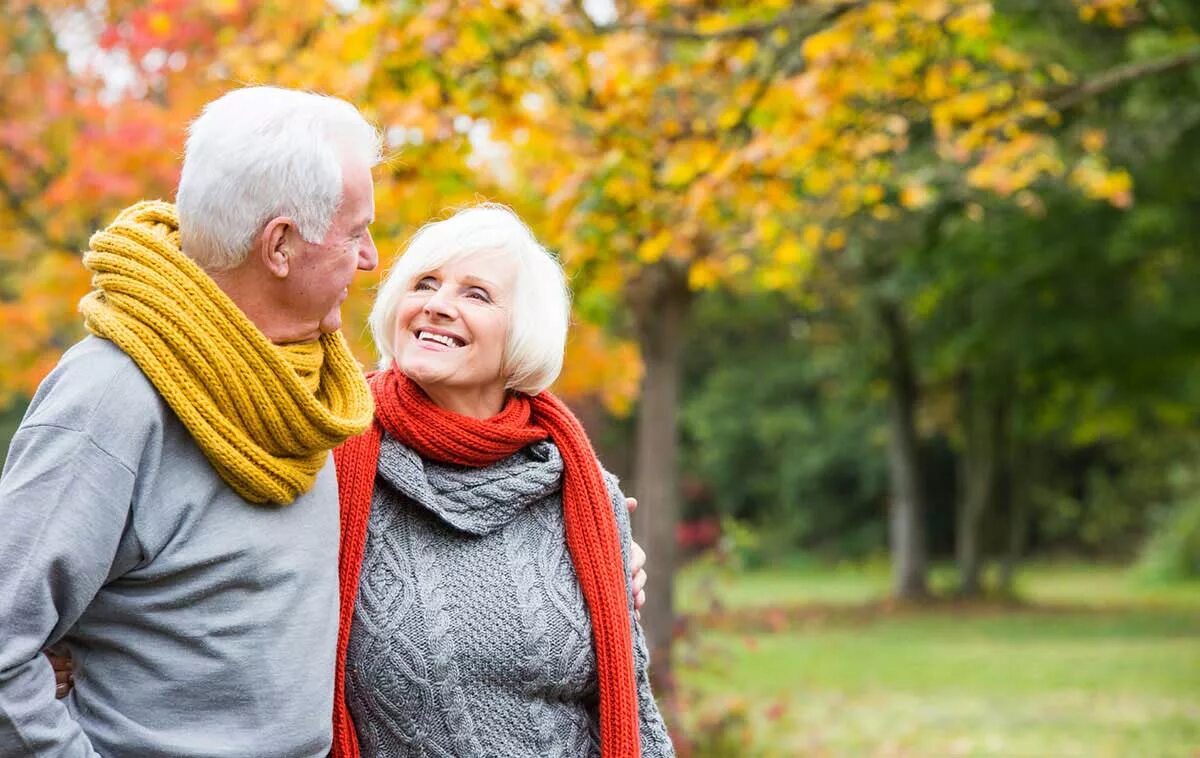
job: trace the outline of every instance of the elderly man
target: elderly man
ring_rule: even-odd
[[[381,158],[379,134],[351,105],[337,99],[271,88],[237,90],[209,104],[190,130],[176,210],[165,203],[139,203],[94,237],[84,262],[94,273],[95,291],[80,304],[91,335],[70,349],[41,386],[13,439],[0,490],[0,755],[319,756],[328,750],[337,612],[338,494],[329,450],[368,425],[372,408],[363,378],[340,333],[340,305],[355,271],[375,269],[379,258],[368,228],[374,214],[371,168]],[[82,673],[70,698],[55,700],[51,669],[39,651],[63,639]]]

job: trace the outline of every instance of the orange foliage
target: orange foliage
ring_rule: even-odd
[[[1000,38],[989,3],[976,0],[903,0],[671,4],[648,0],[619,3],[616,17],[578,3],[460,0],[407,3],[221,0],[94,3],[20,0],[9,4],[0,39],[0,149],[0,327],[7,336],[0,371],[0,404],[31,390],[61,349],[81,333],[73,305],[87,284],[76,256],[93,230],[134,199],[173,196],[185,126],[206,101],[241,83],[270,83],[325,91],[355,102],[384,129],[391,157],[377,172],[377,238],[385,265],[421,222],[483,197],[513,204],[565,261],[589,317],[619,308],[627,286],[646,266],[676,266],[693,289],[727,285],[792,289],[802,286],[809,271],[845,246],[858,218],[885,219],[920,211],[946,192],[1019,195],[1042,181],[1074,181],[1088,194],[1124,206],[1132,197],[1127,175],[1108,167],[1093,135],[1083,161],[1072,164],[1048,133],[1057,116],[1041,97],[1038,82],[1070,80],[1067,70],[1029,60]],[[600,392],[613,410],[629,408],[641,369],[632,347],[581,324],[572,338],[562,392]],[[1078,0],[1081,16],[1127,19],[1133,4],[1122,0]],[[347,324],[362,324],[379,274],[361,278],[348,305]],[[371,356],[365,330],[351,328],[350,336],[364,362]]]

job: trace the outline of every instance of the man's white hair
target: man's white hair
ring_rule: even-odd
[[[507,389],[534,395],[550,387],[561,371],[570,314],[570,296],[565,275],[557,258],[538,242],[527,225],[508,207],[488,202],[459,211],[445,220],[427,223],[414,235],[383,281],[368,321],[380,358],[380,368],[389,369],[395,357],[395,317],[400,302],[421,276],[443,266],[480,253],[497,253],[514,262],[516,273],[502,368]]]
[[[300,91],[261,86],[236,89],[209,103],[190,127],[177,197],[183,251],[206,270],[215,271],[235,267],[245,260],[253,241],[270,219],[280,216],[292,217],[306,242],[322,242],[343,196],[343,161],[360,161],[369,168],[381,162],[381,135],[351,104],[341,99]]]

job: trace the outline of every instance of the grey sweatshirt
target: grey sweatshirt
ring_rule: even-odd
[[[130,358],[109,342],[89,337],[71,349],[39,389],[13,441],[0,483],[0,756],[324,756],[329,749],[337,611],[338,519],[336,485],[331,462],[322,470],[314,488],[287,507],[251,506],[220,481],[191,437]],[[75,687],[68,699],[55,701],[53,672],[40,651],[61,639],[75,658]]]
[[[429,463],[385,433],[383,440],[348,653],[346,695],[364,756],[503,756],[507,758],[575,758],[598,755],[598,688],[589,617],[565,542],[561,501],[562,459],[551,442],[538,443],[486,469],[466,469]],[[675,754],[647,680],[648,660],[643,632],[634,620],[634,658],[637,678],[642,755],[651,758]],[[628,512],[613,477],[608,482],[628,576],[630,541]]]

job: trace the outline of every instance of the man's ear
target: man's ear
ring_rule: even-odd
[[[296,230],[294,222],[289,217],[277,217],[270,220],[264,228],[259,238],[257,253],[266,269],[279,278],[284,278],[288,275],[290,267],[291,245],[294,239]]]

